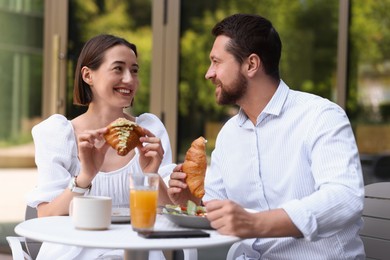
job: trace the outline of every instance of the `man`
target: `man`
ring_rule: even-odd
[[[225,124],[218,135],[205,182],[205,195],[202,200],[207,210],[207,216],[213,227],[223,234],[249,238],[244,241],[242,259],[364,259],[364,249],[359,233],[363,223],[361,217],[364,195],[364,187],[358,151],[350,123],[343,109],[326,99],[310,94],[292,90],[280,79],[278,67],[281,53],[281,40],[269,20],[256,15],[237,14],[226,18],[217,24],[211,31],[216,38],[210,54],[211,64],[205,76],[216,86],[215,94],[218,104],[237,104],[240,108],[239,112]],[[171,175],[168,191],[173,202],[180,204],[189,199],[200,202],[190,195],[180,164]],[[257,210],[250,213],[246,209]]]

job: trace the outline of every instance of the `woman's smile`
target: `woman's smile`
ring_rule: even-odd
[[[128,96],[131,95],[132,91],[130,89],[124,88],[115,88],[114,90],[120,93],[120,94]]]

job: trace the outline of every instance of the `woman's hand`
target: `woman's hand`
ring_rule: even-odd
[[[77,136],[78,142],[78,154],[81,164],[81,171],[77,181],[84,182],[88,182],[88,178],[90,183],[95,176],[99,172],[104,160],[104,158],[108,148],[110,147],[108,143],[106,143],[103,135],[108,131],[107,127],[95,130],[91,130],[81,133]],[[83,183],[78,183],[79,187],[83,187]],[[85,183],[87,187],[89,183]]]
[[[148,130],[144,128],[144,133],[145,131],[146,136],[140,138],[140,143],[147,143],[145,146],[141,145],[137,147],[140,152],[140,165],[144,173],[157,173],[163,159],[164,155],[164,150],[161,143],[161,140]]]

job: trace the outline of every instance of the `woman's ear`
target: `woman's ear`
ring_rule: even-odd
[[[260,57],[256,54],[251,54],[247,59],[248,67],[247,65],[247,70],[248,76],[252,77],[253,76],[261,69],[261,65],[262,65]]]
[[[91,71],[88,67],[84,66],[83,68],[82,66],[81,72],[83,80],[89,85],[92,85],[93,82],[92,77]]]

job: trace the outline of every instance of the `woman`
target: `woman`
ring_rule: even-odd
[[[138,74],[137,51],[135,45],[115,36],[109,35],[99,35],[87,41],[80,54],[75,72],[74,91],[74,104],[88,107],[86,112],[70,121],[60,114],[53,115],[33,128],[32,133],[35,145],[35,158],[39,174],[38,185],[28,198],[28,206],[37,207],[38,217],[69,214],[69,204],[73,197],[85,194],[107,196],[112,198],[113,207],[129,207],[129,193],[127,173],[134,171],[141,172],[159,172],[160,176],[159,195],[159,204],[164,205],[170,202],[166,192],[167,188],[162,178],[169,174],[173,169],[171,150],[168,134],[162,122],[154,115],[146,113],[136,117],[124,112],[124,108],[131,106],[139,85]],[[137,123],[145,129],[147,136],[139,138],[144,146],[130,151],[126,156],[121,156],[104,141],[103,134],[107,132],[106,126],[113,121],[121,116]],[[93,249],[44,243],[37,259],[94,259],[123,254],[122,250],[111,251],[104,249]]]

